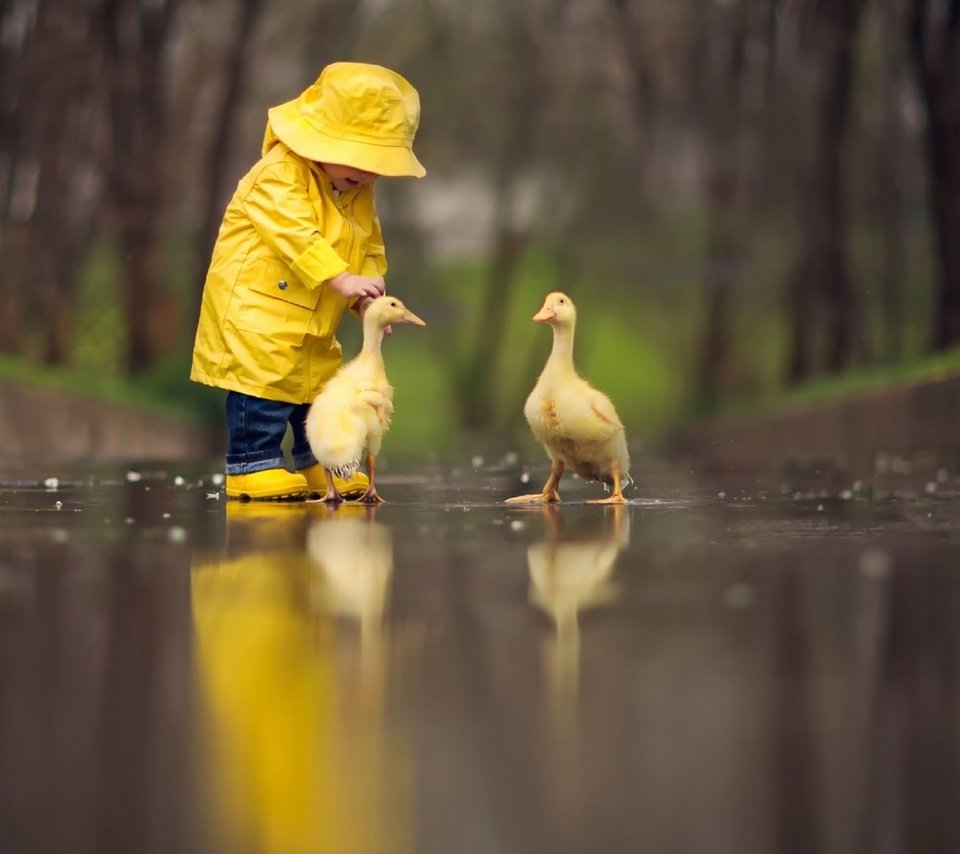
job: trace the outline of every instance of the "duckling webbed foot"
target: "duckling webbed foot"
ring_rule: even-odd
[[[338,505],[343,503],[344,499],[335,485],[331,472],[324,468],[324,473],[326,484],[326,490],[323,496],[319,499],[320,503]]]
[[[531,504],[541,504],[558,503],[561,501],[558,491],[554,490],[533,494],[517,496],[505,499],[505,503],[518,504],[524,503]]]
[[[588,500],[586,503],[590,504],[613,505],[620,505],[627,504],[628,500],[623,496],[620,472],[618,467],[614,467],[612,475],[613,483],[612,493],[608,498]]]
[[[550,503],[558,503],[561,501],[558,489],[559,482],[565,467],[564,463],[556,461],[553,464],[550,476],[545,484],[541,493],[513,497],[505,500],[505,503],[537,503],[541,504]]]
[[[606,498],[600,499],[593,499],[586,502],[588,504],[615,505],[621,505],[629,503],[627,499],[621,493],[617,493]]]
[[[370,504],[379,504],[384,502],[383,498],[379,496],[374,483],[375,477],[376,457],[372,454],[368,454],[367,459],[367,471],[369,480],[369,484],[367,488],[358,500],[359,503]]]

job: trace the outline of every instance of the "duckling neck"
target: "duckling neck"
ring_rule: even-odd
[[[363,329],[363,341],[361,350],[361,354],[366,358],[382,362],[382,352],[381,348],[384,335],[384,329],[371,318],[365,318]]]
[[[551,366],[557,368],[568,368],[573,371],[573,354],[574,328],[569,325],[553,325],[553,344],[551,353],[548,361]]]

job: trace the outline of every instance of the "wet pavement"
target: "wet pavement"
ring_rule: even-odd
[[[704,852],[708,853],[960,852],[960,478],[947,470],[898,472],[863,482],[817,472],[701,476],[658,466],[640,472],[625,508],[585,505],[597,488],[565,481],[559,508],[506,507],[501,499],[530,489],[515,470],[478,466],[382,473],[377,482],[387,503],[377,508],[228,503],[210,471],[191,464],[31,468],[0,472],[0,851],[13,852],[458,852]]]

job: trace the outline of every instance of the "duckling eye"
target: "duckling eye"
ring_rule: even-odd
[[[390,307],[397,307],[397,302],[395,301],[391,301],[390,305],[392,306]]]
[[[561,299],[558,300],[559,305],[560,304],[564,304],[565,300],[561,298]]]

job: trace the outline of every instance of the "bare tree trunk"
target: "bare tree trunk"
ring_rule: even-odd
[[[713,36],[711,40],[719,52],[715,62],[707,62],[703,68],[707,77],[705,91],[709,132],[707,138],[709,168],[706,192],[708,213],[708,234],[704,296],[705,312],[698,373],[697,408],[706,412],[715,407],[728,372],[730,357],[730,318],[732,295],[740,279],[742,258],[742,175],[741,150],[745,118],[742,101],[743,78],[746,64],[745,48],[749,32],[750,0],[739,0],[725,15],[722,9],[716,17],[707,17]]]
[[[89,75],[89,62],[84,27],[90,10],[89,4],[72,0],[48,0],[43,6],[41,23],[45,30],[44,47],[38,58],[37,76],[41,81],[36,90],[43,94],[36,111],[36,152],[39,163],[36,214],[31,244],[35,263],[35,297],[44,332],[42,359],[46,364],[63,365],[69,361],[72,347],[78,258],[83,244],[91,229],[89,219],[81,215],[70,187],[84,166],[83,156],[91,134],[89,101],[84,99]]]
[[[542,44],[535,36],[541,33],[539,27],[524,18],[509,0],[503,0],[502,8],[506,25],[505,31],[511,58],[526,71],[509,91],[506,121],[507,135],[498,153],[494,179],[497,194],[496,229],[488,277],[474,341],[459,376],[462,425],[469,430],[479,430],[490,426],[494,419],[493,405],[497,380],[498,359],[506,334],[505,318],[520,262],[530,238],[530,225],[517,223],[514,211],[519,179],[534,161],[540,140],[539,129],[535,121],[546,86],[541,76],[542,64],[538,59]]]
[[[846,254],[847,215],[843,176],[843,165],[852,87],[853,47],[863,0],[832,0],[820,5],[817,15],[817,36],[821,47],[819,75],[814,113],[815,129],[814,152],[806,210],[805,255],[792,282],[791,304],[794,308],[789,377],[793,381],[804,379],[810,372],[810,344],[816,337],[813,321],[824,330],[824,368],[836,371],[852,362],[859,320]],[[813,307],[798,311],[804,301],[813,301]]]
[[[19,8],[26,0],[1,0],[0,5],[0,27],[7,37],[0,40],[0,250],[3,246],[4,229],[9,219],[11,191],[19,123],[19,112],[23,57],[26,49],[27,33],[17,31],[13,24],[13,17],[24,18]]]
[[[506,334],[504,315],[519,265],[529,240],[529,234],[526,230],[515,228],[507,218],[498,227],[493,249],[486,288],[477,326],[479,331],[468,358],[467,366],[461,378],[462,423],[468,430],[479,430],[489,426],[493,419],[492,407],[497,380],[496,371]]]
[[[902,187],[904,132],[898,100],[898,86],[904,64],[898,30],[892,14],[887,13],[883,22],[884,54],[882,92],[884,114],[879,159],[886,166],[878,170],[878,182],[876,200],[883,246],[883,268],[880,276],[881,306],[883,321],[883,343],[880,350],[882,358],[889,362],[897,362],[904,355],[904,284],[906,265],[906,255],[903,216],[904,204]]]
[[[164,122],[163,61],[172,17],[180,0],[162,0],[146,5],[133,0],[103,0],[101,21],[110,87],[110,114],[111,150],[107,166],[113,210],[117,225],[121,257],[123,306],[127,329],[126,368],[130,375],[140,375],[152,366],[161,350],[157,326],[170,310],[160,274],[159,222],[163,192],[163,132]]]
[[[36,39],[36,20],[31,21],[25,0],[4,0],[0,22],[6,38],[0,39],[0,252],[3,258],[4,273],[0,278],[0,295],[4,308],[0,315],[0,352],[15,354],[21,353],[25,336],[28,299],[24,286],[31,219],[35,210],[36,188],[36,167],[32,157],[24,157],[23,124],[27,84],[24,61]]]
[[[224,154],[232,134],[239,104],[242,100],[248,59],[251,55],[251,39],[264,6],[263,0],[240,0],[236,30],[226,61],[226,78],[219,101],[215,108],[214,133],[206,153],[203,175],[207,177],[206,196],[203,206],[203,218],[195,251],[194,274],[192,278],[197,284],[193,302],[194,314],[198,311],[204,279],[203,273],[217,235],[222,217],[228,178],[226,170],[229,160]]]
[[[18,56],[6,56],[17,63],[17,73],[5,62],[11,76],[5,79],[11,112],[3,118],[10,121],[3,129],[4,192],[3,225],[0,231],[4,252],[4,303],[2,339],[4,349],[24,355],[26,329],[37,331],[37,353],[46,364],[66,363],[71,351],[77,258],[89,230],[89,218],[79,209],[74,177],[82,173],[91,134],[89,101],[83,96],[91,62],[83,34],[90,4],[73,0],[47,0],[36,7],[36,14],[24,28]]]
[[[931,344],[935,350],[960,342],[960,0],[948,0],[934,3],[930,0],[909,0],[909,41],[913,60],[927,112],[927,145],[930,198],[938,250],[939,278]]]
[[[656,73],[652,67],[651,56],[644,38],[644,33],[633,8],[636,4],[636,0],[608,0],[612,11],[629,71],[633,98],[636,106],[634,117],[640,134],[644,135],[647,128],[652,126],[657,103]]]
[[[788,280],[788,321],[790,325],[790,343],[788,355],[787,376],[788,383],[794,384],[802,381],[813,373],[815,364],[813,310],[815,294],[808,294],[807,288],[810,281],[814,276],[812,264],[805,259]]]

